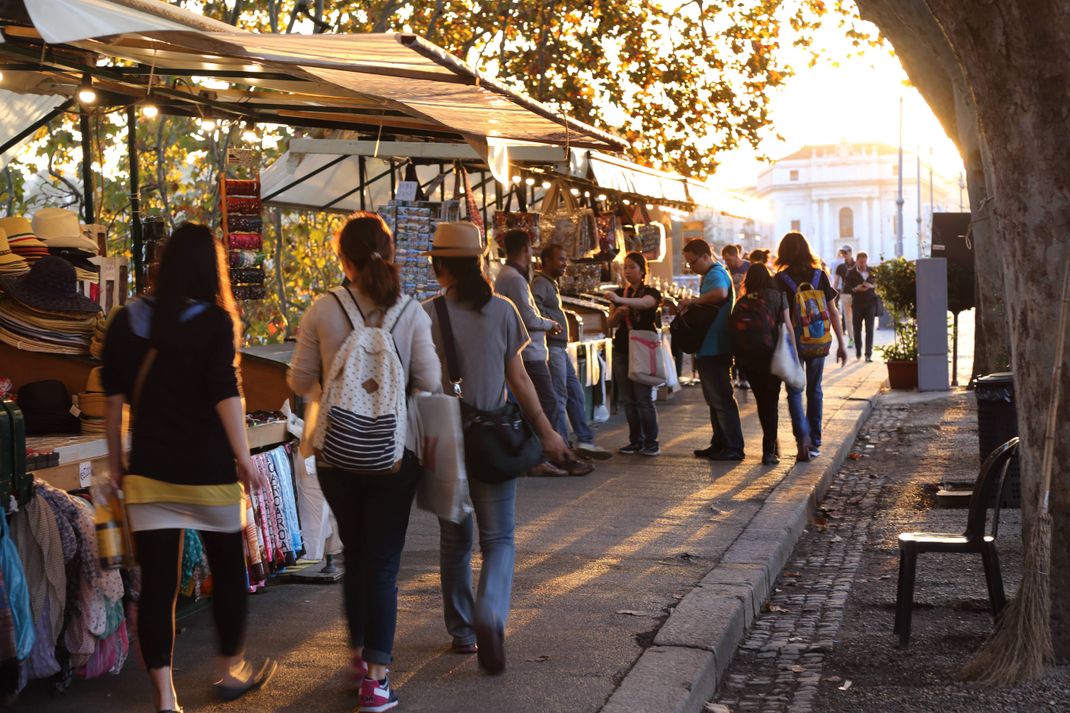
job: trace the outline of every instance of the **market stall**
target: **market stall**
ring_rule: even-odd
[[[44,612],[37,601],[19,600],[18,637],[24,645],[13,660],[20,686],[35,678],[98,675],[121,668],[129,643],[122,607],[125,584],[117,569],[100,568],[93,536],[93,511],[83,492],[103,470],[105,448],[99,432],[104,396],[94,375],[106,311],[126,300],[128,270],[136,294],[147,288],[158,244],[152,223],[141,223],[136,138],[140,112],[198,118],[204,130],[221,122],[266,123],[347,131],[366,141],[431,140],[475,148],[477,157],[487,160],[500,140],[617,149],[621,141],[506,89],[421,38],[411,35],[265,35],[243,32],[155,0],[28,0],[0,4],[0,91],[31,99],[17,119],[0,112],[0,157],[64,111],[76,115],[86,138],[103,112],[125,111],[130,172],[130,259],[107,255],[93,202],[94,169],[89,150],[83,151],[81,183],[85,195],[81,217],[63,209],[18,218],[0,269],[0,276],[32,278],[43,289],[57,289],[40,268],[64,264],[61,291],[81,309],[40,310],[7,285],[0,295],[0,391],[19,394],[19,407],[4,401],[4,445],[0,487],[16,493],[20,514],[11,520],[16,537],[29,546],[22,559],[52,563],[60,553],[30,546],[17,521],[23,513],[86,533],[79,546],[85,571],[77,586],[105,590],[106,626],[70,624],[53,631],[56,615],[82,612],[78,599],[56,596]],[[289,567],[309,548],[305,525],[324,514],[303,510],[298,461],[292,458],[291,433],[300,429],[284,403],[289,395],[278,353],[245,353],[241,366],[248,408],[248,433],[256,467],[267,475],[272,487],[249,500],[253,526],[246,531],[249,589],[259,590],[272,572]],[[265,192],[255,174],[240,171],[221,177],[222,230],[237,294],[252,300],[262,293],[263,275],[258,258]],[[182,590],[192,595],[208,589],[202,550],[188,537]],[[59,424],[25,436],[12,426],[24,410],[45,414]],[[25,664],[36,644],[48,665],[37,669]],[[32,591],[44,586],[38,571],[26,567]],[[31,395],[48,392],[47,403]]]

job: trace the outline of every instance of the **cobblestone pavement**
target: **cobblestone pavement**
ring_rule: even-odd
[[[812,710],[826,655],[832,651],[844,614],[844,608],[867,541],[867,535],[885,479],[874,465],[873,454],[896,436],[897,430],[908,418],[908,410],[884,408],[874,412],[856,441],[856,448],[837,475],[810,526],[778,580],[765,612],[744,640],[716,698],[708,708],[717,712],[734,711],[754,713],[807,713]]]

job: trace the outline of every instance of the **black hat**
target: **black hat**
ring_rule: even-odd
[[[77,290],[75,269],[68,261],[60,257],[49,255],[38,260],[25,275],[17,277],[0,277],[0,285],[8,294],[19,302],[31,308],[55,312],[70,312],[93,313],[100,311],[100,306],[94,301],[80,294]]]
[[[71,414],[72,401],[65,385],[57,380],[45,380],[25,384],[19,388],[16,401],[24,416],[26,435],[75,434],[80,432],[80,420]]]

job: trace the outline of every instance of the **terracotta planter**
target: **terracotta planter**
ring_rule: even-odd
[[[918,385],[918,364],[916,360],[909,361],[890,361],[886,362],[889,384],[892,389],[901,390],[909,390],[916,389]]]

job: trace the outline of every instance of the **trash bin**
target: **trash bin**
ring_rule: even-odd
[[[975,392],[978,410],[978,432],[980,457],[982,462],[996,448],[1012,438],[1018,436],[1018,429],[1013,374],[1009,372],[1002,372],[979,377],[976,382]],[[1021,508],[1021,491],[1019,457],[1016,453],[1009,464],[1007,474],[1008,481],[1005,486],[1002,507],[1009,508]]]

